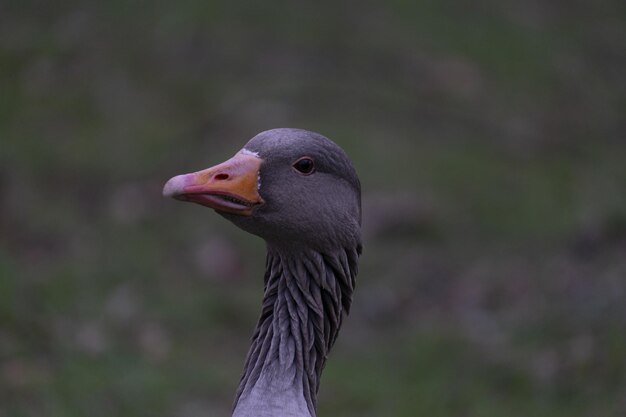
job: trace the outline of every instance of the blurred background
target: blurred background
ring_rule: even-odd
[[[68,0],[58,2],[10,1],[0,5],[0,417],[155,416],[194,417],[228,415],[261,300],[264,253],[263,242],[239,230],[208,209],[161,198],[161,185],[173,175],[208,167],[232,155],[254,134],[273,127],[297,127],[318,131],[340,144],[350,154],[363,185],[365,247],[353,309],[326,368],[319,399],[319,416],[508,416],[626,416],[626,3],[616,0],[580,1],[413,1],[318,3],[186,0],[181,2],[79,2]]]

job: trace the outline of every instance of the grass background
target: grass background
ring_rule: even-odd
[[[97,2],[8,1],[0,5],[0,417],[161,416],[227,416],[261,298],[264,245],[207,210],[162,199],[161,186],[170,176],[210,166],[230,156],[257,132],[275,127],[299,127],[321,132],[347,149],[362,179],[365,247],[354,305],[324,374],[319,403],[319,416],[595,416],[624,416],[626,409],[626,7],[620,1],[487,1],[470,4],[449,1],[329,2],[222,2],[187,0],[173,3],[120,0]]]

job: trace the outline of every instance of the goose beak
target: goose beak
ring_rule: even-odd
[[[223,212],[245,216],[251,215],[254,209],[264,203],[258,192],[259,186],[259,170],[263,160],[254,154],[239,152],[232,158],[220,164],[207,169],[192,173],[175,176],[166,183],[163,189],[163,196],[195,203]]]

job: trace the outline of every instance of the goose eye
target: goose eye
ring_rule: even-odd
[[[293,166],[296,170],[302,174],[306,175],[311,174],[314,170],[314,163],[312,159],[308,157],[304,157],[294,162]]]

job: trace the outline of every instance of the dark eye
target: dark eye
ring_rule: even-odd
[[[312,159],[308,157],[303,157],[296,161],[293,165],[294,168],[299,172],[305,175],[311,174],[314,170],[314,163]]]

